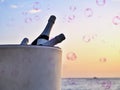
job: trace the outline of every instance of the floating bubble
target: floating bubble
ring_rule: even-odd
[[[40,19],[40,15],[39,15],[34,11],[30,13],[26,11],[24,11],[25,12],[22,12],[23,17],[24,15],[24,22],[26,23],[30,23],[34,21],[39,21]],[[37,11],[39,11],[38,9]]]
[[[75,15],[68,15],[70,16],[66,16],[62,19],[66,21],[64,22],[68,22],[69,23],[75,20]]]
[[[111,88],[112,84],[113,83],[109,80],[97,80],[97,84],[101,85],[101,87],[102,87],[106,90]]]
[[[33,9],[36,10],[40,10],[41,8],[40,2],[34,2],[33,5]]]
[[[91,39],[95,39],[97,36],[97,34],[95,34],[91,36]]]
[[[70,5],[69,10],[73,12],[76,11],[77,7],[76,9],[76,6],[71,6]]]
[[[65,15],[63,18],[64,21],[69,23],[75,20],[76,17],[74,12],[76,11],[77,7],[75,6],[69,6],[70,15],[69,13],[69,15]]]
[[[29,13],[25,11],[21,13],[23,14],[21,15],[25,16]]]
[[[82,39],[83,39],[83,41],[88,43],[89,42],[91,41],[91,37],[88,35],[84,35]]]
[[[87,43],[93,40],[97,37],[97,34],[92,34],[94,35],[84,35],[82,38],[83,41]]]
[[[100,84],[102,84],[102,88],[103,87],[106,89],[110,89],[111,87],[111,83],[112,85],[111,81],[107,80],[108,81],[104,81]]]
[[[99,6],[101,6],[105,5],[106,1],[107,0],[96,0],[96,4]]]
[[[107,60],[107,58],[103,57],[98,60],[101,62],[106,62]]]
[[[67,53],[67,57],[66,55],[67,60],[71,60],[72,61],[77,59],[77,55],[73,52],[71,52]]]
[[[75,19],[75,15],[70,15],[72,16],[68,16],[68,20],[71,21]]]
[[[120,25],[120,16],[115,16],[112,21],[114,25]]]
[[[31,23],[32,22],[32,18],[28,17],[26,18],[25,19],[25,23]]]
[[[77,85],[74,79],[70,78],[68,79],[67,80],[67,84],[72,85]]]
[[[34,18],[34,20],[39,21],[40,20],[40,16],[39,15],[35,15]]]
[[[93,15],[93,10],[90,8],[86,8],[84,12],[85,16],[88,17],[92,17]]]

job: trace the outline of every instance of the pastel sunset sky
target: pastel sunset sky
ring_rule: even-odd
[[[120,40],[119,42],[120,36],[120,0],[0,0],[0,44],[20,44],[21,40],[25,37],[29,38],[29,44],[42,32],[46,25],[49,18],[51,14],[56,16],[56,21],[52,29],[50,34],[50,38],[52,38],[61,33],[64,33],[66,37],[66,40],[56,46],[59,46],[62,50],[62,77],[95,77],[93,76],[100,77],[120,77]]]

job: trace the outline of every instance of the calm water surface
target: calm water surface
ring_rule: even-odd
[[[120,90],[120,78],[62,78],[61,84],[62,90]]]

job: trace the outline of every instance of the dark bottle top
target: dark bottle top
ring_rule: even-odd
[[[56,17],[53,15],[51,15],[45,28],[41,34],[30,44],[33,45],[39,45],[43,43],[44,43],[49,40],[49,36],[53,25],[55,23]]]
[[[42,44],[42,46],[51,46],[52,47],[59,43],[61,43],[64,39],[65,41],[65,38],[64,33],[63,35],[62,33],[58,35],[52,39]]]

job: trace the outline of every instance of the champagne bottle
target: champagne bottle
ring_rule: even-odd
[[[64,34],[60,34],[58,35],[54,38],[42,44],[42,46],[51,46],[52,47],[57,44],[63,41],[64,39],[65,41],[65,37]]]
[[[29,39],[28,38],[24,38],[21,42],[20,46],[21,45],[27,45],[29,41]]]
[[[57,18],[53,15],[51,15],[45,28],[41,34],[32,42],[32,45],[39,45],[44,43],[49,40],[49,36],[53,25],[56,19]]]

